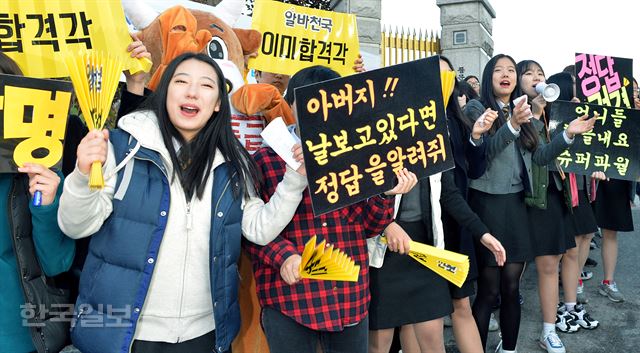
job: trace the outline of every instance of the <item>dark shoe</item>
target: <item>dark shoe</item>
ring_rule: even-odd
[[[598,264],[598,262],[590,258],[587,258],[586,263],[585,261],[585,266],[590,267],[596,267]]]

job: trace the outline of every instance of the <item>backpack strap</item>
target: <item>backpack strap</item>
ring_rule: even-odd
[[[128,188],[132,176],[135,163],[135,159],[133,157],[139,148],[139,144],[138,141],[125,131],[120,129],[115,129],[110,132],[110,141],[113,147],[116,164],[117,165],[113,172],[113,173],[117,173],[117,179],[114,196],[114,200],[122,200]]]

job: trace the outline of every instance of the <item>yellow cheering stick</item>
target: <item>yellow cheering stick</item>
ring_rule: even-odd
[[[124,64],[121,55],[115,55],[111,53],[85,50],[65,56],[65,61],[85,122],[90,130],[96,129],[101,130],[106,123]],[[93,190],[104,188],[104,179],[102,173],[101,163],[96,161],[91,167],[89,187]]]
[[[455,71],[442,71],[441,74],[441,83],[444,105],[446,109],[449,99],[453,90],[455,83],[455,79],[456,75]]]
[[[360,266],[355,264],[353,260],[341,250],[335,248],[331,245],[327,246],[324,240],[320,243],[316,245],[316,236],[313,236],[305,245],[300,266],[300,273],[302,278],[325,280],[348,281],[357,282],[359,276]]]
[[[469,261],[468,256],[421,243],[413,241],[410,241],[410,247],[409,256],[447,280],[459,287],[464,283],[469,271]],[[381,242],[387,243],[386,237],[381,237]]]

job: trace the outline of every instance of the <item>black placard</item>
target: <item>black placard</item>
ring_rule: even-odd
[[[0,173],[13,173],[17,171],[18,166],[26,162],[39,163],[54,170],[61,168],[66,126],[73,88],[71,82],[43,79],[38,79],[19,76],[0,74]]]
[[[405,167],[421,178],[455,167],[450,146],[443,102],[438,57],[432,57],[298,88],[294,91],[309,185],[315,215],[326,213],[360,201],[390,189],[397,183],[394,171]]]
[[[640,110],[611,107],[563,101],[555,101],[551,108],[550,131],[552,135],[562,132],[571,120],[586,114],[590,117],[597,112],[599,116],[592,131],[576,136],[572,145],[555,160],[562,170],[578,174],[589,175],[595,171],[602,171],[610,178],[618,179],[635,180],[640,176]]]
[[[618,107],[632,108],[634,104],[633,99],[632,71],[633,65],[632,59],[591,54],[576,53],[575,59],[576,89],[576,96],[580,101],[598,105]]]

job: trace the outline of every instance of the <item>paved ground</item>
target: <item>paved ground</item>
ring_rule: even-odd
[[[632,209],[636,232],[627,233],[619,233],[619,258],[616,273],[616,281],[621,291],[626,296],[626,301],[622,303],[614,303],[597,293],[597,287],[598,281],[602,280],[602,262],[599,249],[591,250],[591,258],[599,262],[596,268],[587,268],[594,272],[594,278],[585,282],[585,290],[589,299],[589,303],[586,307],[591,314],[593,318],[600,321],[600,327],[591,331],[581,330],[573,334],[560,334],[568,352],[591,353],[627,352],[631,353],[640,352],[640,325],[638,321],[640,316],[640,267],[637,262],[640,258],[640,208],[636,207]],[[537,288],[535,265],[528,267],[522,282],[521,289],[525,302],[522,308],[522,318],[517,349],[519,353],[544,352],[535,341],[540,333],[542,324]],[[445,340],[448,352],[457,352],[451,329],[447,327]],[[498,333],[493,331],[489,337],[487,352],[493,352],[499,340]],[[596,237],[596,242],[600,244],[600,239]]]

